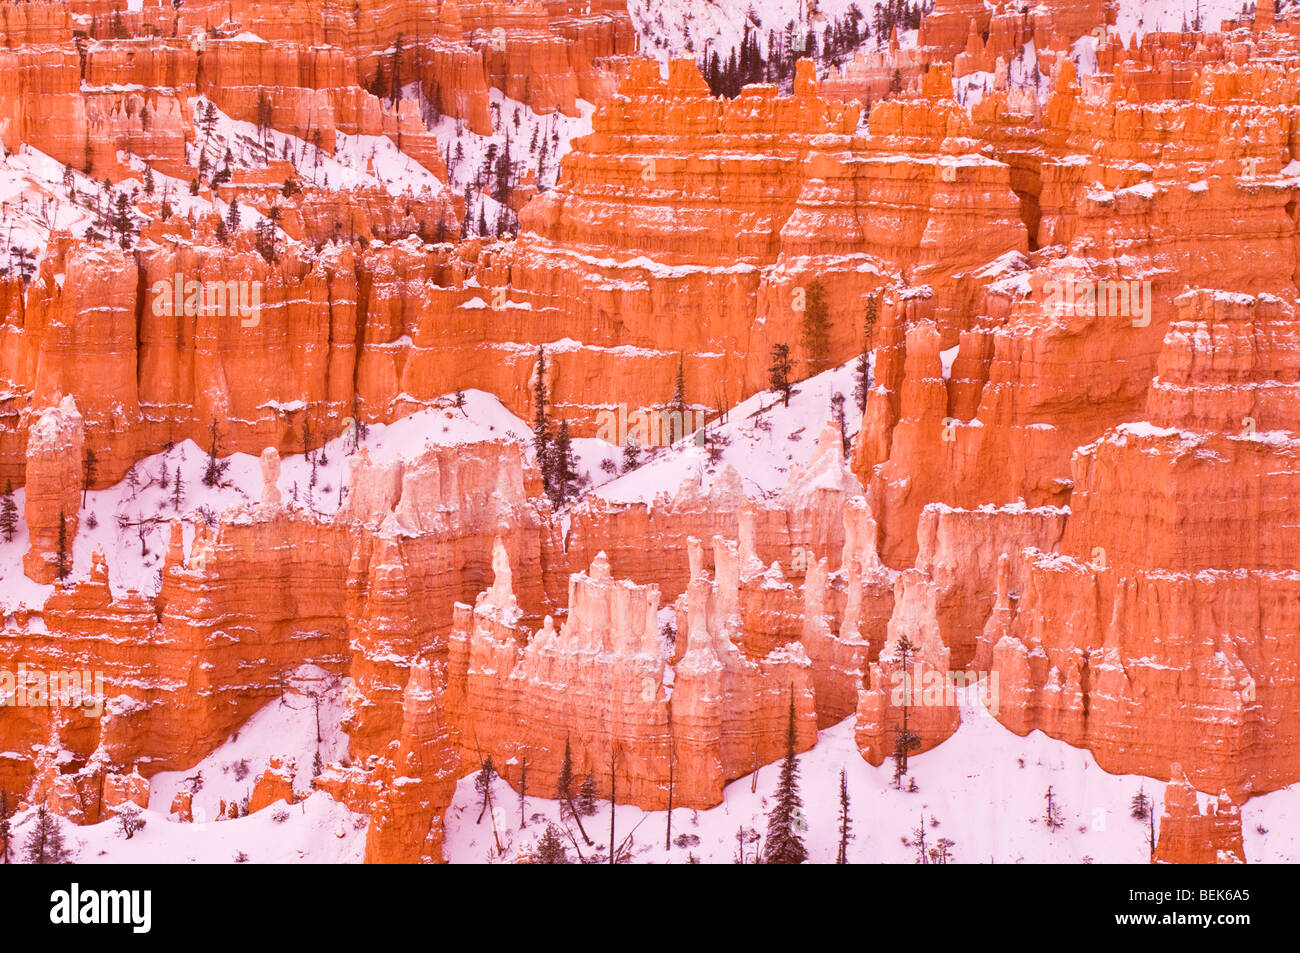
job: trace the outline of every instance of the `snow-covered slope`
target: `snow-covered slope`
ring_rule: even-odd
[[[856,433],[862,418],[854,402],[854,376],[856,359],[794,385],[788,408],[774,390],[759,392],[729,410],[720,425],[710,421],[707,428],[723,445],[717,460],[710,463],[708,450],[691,437],[650,453],[638,468],[629,471],[594,491],[596,495],[614,502],[653,501],[660,493],[674,494],[686,476],[698,474],[705,490],[723,467],[730,465],[739,473],[747,494],[756,499],[773,499],[786,485],[793,463],[806,463],[826,422],[832,418],[832,398],[836,393],[845,397],[845,433],[850,440]]]
[[[724,61],[733,48],[738,48],[748,28],[755,32],[761,48],[766,52],[769,30],[781,34],[789,24],[803,24],[820,39],[830,24],[848,16],[855,6],[874,32],[868,46],[876,45],[874,21],[876,8],[882,4],[867,0],[708,0],[628,0],[628,12],[642,39],[642,51],[665,62],[676,55],[693,54],[698,59],[707,51],[717,50]],[[900,44],[914,45],[916,31],[900,32]]]
[[[874,768],[861,759],[853,737],[853,717],[819,733],[818,745],[799,757],[799,787],[810,863],[834,863],[837,848],[840,771],[845,770],[850,799],[853,838],[848,847],[849,863],[915,863],[917,857],[916,830],[924,825],[927,848],[949,838],[952,863],[1148,863],[1149,822],[1131,816],[1131,801],[1140,791],[1153,801],[1157,820],[1163,808],[1164,783],[1140,776],[1107,774],[1085,749],[1077,749],[1035,731],[1022,739],[1002,726],[971,696],[962,701],[962,727],[942,745],[910,759],[909,770],[918,790],[894,789],[892,761]],[[708,810],[674,809],[671,848],[665,848],[666,812],[645,812],[630,806],[617,806],[614,838],[621,845],[629,833],[635,863],[735,863],[738,855],[738,831],[764,833],[780,768],[776,762],[727,786],[723,804]],[[447,815],[445,855],[452,863],[506,863],[535,843],[550,822],[559,822],[558,801],[528,796],[521,830],[519,797],[500,779],[493,785],[497,828],[506,853],[497,856],[489,817],[476,824],[480,808],[472,774],[461,781]],[[1295,862],[1300,856],[1292,822],[1300,815],[1300,784],[1250,802],[1243,811],[1248,859],[1253,862]],[[582,822],[596,845],[589,849],[573,829],[584,856],[608,852],[609,802],[598,800],[596,814]],[[1050,785],[1065,824],[1054,832],[1045,825],[1045,796]],[[752,862],[759,842],[746,844],[746,862]],[[577,857],[569,842],[569,859]]]
[[[263,480],[258,457],[246,453],[217,454],[227,466],[219,484],[210,488],[202,482],[208,463],[208,449],[188,440],[138,461],[124,479],[114,486],[84,493],[73,550],[72,582],[89,575],[94,551],[102,547],[108,561],[111,585],[116,596],[131,588],[150,595],[157,592],[171,521],[197,514],[213,520],[230,507],[259,499]],[[415,457],[427,447],[496,439],[514,440],[532,447],[529,427],[488,393],[467,389],[460,408],[451,394],[438,399],[431,406],[387,425],[374,423],[361,443],[375,460]],[[308,454],[284,454],[278,483],[286,504],[325,516],[335,513],[347,491],[349,472],[347,462],[354,443],[351,435],[341,435]],[[27,547],[27,529],[21,518],[13,541],[0,541],[0,611],[10,612],[19,607],[39,608],[53,588],[30,582],[22,572],[22,556]],[[13,494],[20,516],[23,512],[24,492],[18,488]],[[181,490],[175,487],[179,472]]]
[[[294,790],[303,795],[310,793],[315,752],[320,751],[323,762],[346,758],[347,740],[341,729],[343,682],[312,666],[304,666],[287,677],[285,694],[253,715],[236,733],[189,771],[159,773],[151,779],[149,809],[141,813],[146,826],[127,840],[115,819],[80,828],[60,822],[76,863],[359,863],[363,857],[367,816],[353,813],[323,793],[313,793],[292,806],[281,801],[253,814],[218,820],[220,802],[239,804],[246,798],[274,755],[295,772]],[[181,822],[168,817],[173,798],[182,789],[193,791],[194,822]],[[14,816],[15,843],[20,848],[32,827],[35,811],[30,809]],[[321,741],[317,741],[317,697]]]

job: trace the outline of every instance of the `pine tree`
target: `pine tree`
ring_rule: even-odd
[[[830,329],[829,312],[824,287],[819,279],[815,279],[806,287],[805,308],[803,314],[801,332],[801,343],[813,374],[818,373],[828,367],[830,348]]]
[[[85,462],[85,481],[83,487],[83,506],[85,506],[87,497],[86,495],[88,490],[93,484],[96,478],[97,466],[97,458],[92,448],[87,447],[85,451],[84,464]]]
[[[909,670],[913,653],[917,649],[905,634],[900,640],[897,646],[899,669],[904,679],[904,687],[902,713],[903,718],[901,727],[895,727],[895,744],[894,755],[895,767],[894,780],[896,789],[901,788],[901,779],[907,772],[909,752],[920,747],[921,743],[920,737],[908,727],[910,693],[913,689],[906,680],[912,678]]]
[[[497,773],[490,754],[482,762],[481,769],[475,779],[475,788],[481,800],[481,809],[475,824],[481,823],[484,812],[491,808],[492,796],[492,783]]]
[[[378,64],[376,73],[367,87],[367,91],[371,94],[380,99],[385,98],[388,90],[388,86],[385,74],[383,61]]]
[[[596,812],[596,791],[594,775],[594,771],[589,771],[581,783],[577,806],[580,813],[584,816],[593,816]]]
[[[225,472],[229,465],[229,461],[222,461],[218,459],[219,449],[216,420],[210,422],[210,445],[207,462],[202,479],[203,484],[210,488],[219,485]]]
[[[573,794],[572,788],[573,780],[573,774],[570,739],[566,736],[565,752],[560,770],[557,776],[556,793],[556,798],[560,803],[562,813],[572,800]]]
[[[66,580],[70,573],[70,561],[69,544],[66,517],[61,511],[59,517],[57,552],[57,576],[60,581]]]
[[[807,860],[807,851],[795,823],[802,815],[802,802],[798,793],[798,765],[795,752],[797,740],[794,698],[791,688],[787,734],[787,752],[782,764],[776,794],[776,803],[769,817],[763,861],[770,864],[799,864]]]
[[[396,36],[393,47],[391,78],[390,102],[394,107],[401,98],[402,78],[401,64],[403,53],[403,34],[399,32]]]
[[[41,805],[37,810],[36,824],[24,845],[25,853],[25,862],[31,864],[62,864],[70,862],[71,850],[66,847],[62,830],[56,818],[50,814],[45,806]]]
[[[12,856],[10,811],[7,796],[7,789],[0,788],[0,864],[10,864]]]
[[[573,449],[568,420],[562,422],[552,450],[552,501],[557,506],[561,505],[574,490],[577,482],[577,462]]]
[[[234,232],[238,230],[240,226],[240,211],[237,198],[232,196],[228,209],[226,224],[227,228],[230,232]]]
[[[551,444],[551,424],[547,412],[548,397],[546,383],[546,358],[543,346],[539,346],[537,355],[536,378],[534,385],[534,408],[533,429],[534,447],[538,465],[541,472],[544,490],[548,495],[552,495],[554,483]]]
[[[154,179],[151,167],[146,167],[143,185],[146,194],[151,195],[154,193],[155,187]]]
[[[845,398],[841,393],[835,393],[831,399],[831,408],[832,418],[837,425],[840,435],[843,455],[847,457],[849,450],[849,442],[847,434],[847,427],[845,409]]]
[[[547,827],[537,846],[536,862],[540,864],[570,864],[567,854],[567,850],[560,838],[556,826],[552,823],[548,823]]]
[[[870,363],[871,342],[874,325],[878,314],[878,304],[875,295],[868,298],[864,323],[864,331],[862,349],[855,370],[855,399],[860,411],[865,411],[871,382]]]
[[[686,403],[684,377],[684,358],[679,351],[679,365],[676,376],[673,396],[668,407],[670,411],[679,415],[678,419],[682,422],[683,433],[686,426]]]
[[[850,801],[847,784],[847,775],[846,770],[842,769],[841,773],[839,798],[840,802],[839,823],[839,846],[836,864],[847,864],[847,850],[848,842],[855,837],[851,832],[852,825],[850,811]]]
[[[11,542],[16,532],[18,520],[18,512],[13,496],[12,481],[6,481],[6,486],[3,496],[0,500],[0,531],[6,542]]]
[[[1045,797],[1046,804],[1045,813],[1045,822],[1049,830],[1055,831],[1063,826],[1064,822],[1059,807],[1054,798],[1052,787],[1049,785]]]
[[[636,469],[640,464],[640,448],[635,434],[628,434],[623,449],[623,454],[622,471],[626,473]]]
[[[916,863],[924,865],[929,863],[929,858],[926,846],[926,827],[923,813],[920,817],[918,828],[913,831],[913,843],[916,848],[918,853]]]
[[[1133,819],[1143,820],[1147,819],[1151,807],[1149,799],[1141,788],[1131,801],[1131,815]]]
[[[772,363],[769,369],[769,380],[770,388],[781,393],[784,406],[788,407],[791,392],[790,375],[791,368],[788,345],[779,343],[772,347]]]

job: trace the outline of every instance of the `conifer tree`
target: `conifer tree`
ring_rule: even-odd
[[[679,365],[676,376],[673,396],[669,406],[669,410],[679,415],[678,419],[682,422],[683,433],[686,427],[686,403],[684,377],[684,357],[679,353]]]
[[[1045,800],[1046,804],[1044,817],[1046,825],[1050,830],[1054,831],[1063,826],[1064,822],[1058,805],[1054,797],[1052,787],[1049,786],[1045,795]]]
[[[596,812],[596,791],[594,775],[594,771],[589,771],[581,783],[577,806],[580,813],[585,816],[593,816]]]
[[[839,799],[840,803],[839,820],[839,845],[836,864],[847,864],[847,850],[848,842],[855,837],[851,832],[852,825],[850,811],[850,801],[847,784],[847,775],[846,770],[842,769],[841,773]]]
[[[777,789],[775,795],[776,803],[768,819],[768,827],[764,849],[764,862],[771,864],[799,864],[807,860],[807,852],[801,836],[796,826],[797,819],[802,816],[802,803],[798,791],[798,765],[795,752],[797,740],[794,698],[791,688],[787,734],[787,751],[781,767]]]
[[[1150,809],[1150,800],[1141,788],[1138,793],[1131,799],[1131,817],[1138,820],[1146,820]]]
[[[202,479],[203,484],[209,488],[217,486],[221,481],[225,471],[229,465],[229,461],[222,461],[218,460],[219,448],[216,420],[212,420],[210,424],[210,444],[207,462]]]
[[[811,372],[815,375],[828,367],[830,348],[830,329],[829,312],[824,287],[820,279],[814,279],[806,288],[805,308],[803,314],[801,332],[801,345],[807,358]]]
[[[10,812],[7,794],[7,789],[0,788],[0,864],[10,864],[13,852],[11,842],[12,837],[11,830]]]
[[[50,814],[45,806],[41,805],[37,811],[36,824],[24,845],[26,862],[30,864],[62,864],[70,862],[71,850],[65,846],[63,833],[56,818]]]
[[[180,466],[178,465],[175,471],[173,483],[172,500],[173,508],[179,512],[183,503],[183,495],[184,491]]]
[[[490,754],[482,762],[480,771],[475,779],[475,788],[481,800],[481,809],[475,824],[481,823],[484,813],[491,807],[492,799],[492,783],[497,773]]]
[[[864,331],[862,347],[855,370],[855,399],[860,412],[865,410],[870,389],[870,362],[871,342],[874,325],[877,319],[878,311],[877,299],[874,295],[868,298],[864,323]]]
[[[86,494],[88,490],[93,484],[95,480],[97,471],[97,458],[92,448],[87,447],[85,451],[85,482],[83,488],[83,507],[86,503]]]
[[[636,469],[640,464],[640,448],[635,434],[628,434],[623,448],[622,471],[626,473]]]
[[[546,372],[546,358],[543,346],[539,346],[537,355],[536,378],[534,385],[534,406],[533,431],[534,447],[538,466],[541,472],[544,490],[550,495],[553,491],[553,455],[551,449],[551,422],[547,413],[548,396],[545,378]]]
[[[552,823],[548,823],[547,827],[538,844],[536,858],[538,864],[568,864],[567,850],[560,838],[556,826]]]
[[[227,229],[231,232],[238,231],[240,224],[240,211],[237,198],[232,196],[228,209],[226,221]]]
[[[850,447],[847,431],[845,408],[845,397],[841,394],[836,392],[831,399],[831,406],[832,418],[837,425],[840,436],[843,455],[847,457]]]
[[[6,486],[3,496],[0,500],[0,532],[6,542],[11,542],[17,529],[18,513],[15,501],[13,496],[12,481],[6,481]]]
[[[791,390],[790,377],[791,365],[789,355],[789,347],[783,343],[778,343],[772,347],[772,363],[769,368],[769,384],[771,389],[781,393],[784,406],[788,407]]]
[[[570,739],[566,735],[565,752],[560,771],[557,777],[556,797],[560,804],[561,817],[570,817],[575,820],[584,839],[587,843],[591,843],[582,826],[579,812],[574,804],[573,773]]]
[[[903,718],[901,727],[895,727],[895,748],[894,753],[895,769],[894,780],[896,788],[901,788],[901,780],[907,771],[909,753],[921,746],[920,737],[908,728],[908,720],[910,704],[910,694],[913,688],[907,680],[912,677],[909,671],[913,654],[917,649],[907,636],[903,636],[897,646],[898,659],[904,682],[902,713]]]
[[[390,103],[395,107],[401,96],[402,82],[403,78],[401,68],[403,53],[403,34],[399,32],[396,36],[393,47],[391,78]]]
[[[60,581],[64,580],[70,575],[70,559],[66,517],[63,512],[60,512],[59,519],[57,549],[57,576]]]
[[[577,463],[573,449],[568,420],[562,422],[553,446],[551,455],[552,501],[557,506],[561,505],[574,490],[577,482]]]
[[[923,813],[920,817],[918,828],[913,831],[913,843],[916,848],[918,853],[916,863],[924,865],[929,863],[929,858],[926,843],[926,829],[924,816]]]
[[[556,797],[561,803],[561,807],[572,799],[572,789],[573,775],[570,738],[566,737],[565,754],[557,778]]]

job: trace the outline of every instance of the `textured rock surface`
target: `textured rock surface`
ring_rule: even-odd
[[[864,759],[890,758],[904,720],[926,751],[958,728],[952,675],[997,678],[996,718],[1021,735],[1036,730],[1090,750],[1105,771],[1169,778],[1156,861],[1242,860],[1241,802],[1300,781],[1300,552],[1300,323],[1297,319],[1300,24],[1265,4],[1211,34],[1106,31],[1110,5],[1047,0],[1034,6],[940,0],[915,35],[882,37],[819,80],[809,60],[773,84],[715,98],[690,59],[645,60],[621,3],[154,3],[132,10],[85,2],[0,4],[0,161],[16,195],[0,290],[0,480],[23,491],[0,643],[0,665],[102,672],[106,710],[6,706],[0,722],[0,784],[83,824],[143,799],[156,772],[191,767],[283,689],[284,674],[307,662],[346,679],[347,761],[326,766],[315,786],[368,817],[367,861],[438,861],[455,782],[489,754],[510,784],[550,795],[567,740],[577,774],[642,806],[718,804],[726,783],[780,757],[792,703],[800,751],[848,716]],[[353,456],[337,512],[319,513],[277,484],[290,456],[478,388],[527,421],[541,382],[551,417],[588,437],[605,411],[667,406],[680,374],[687,402],[711,417],[769,386],[773,346],[787,343],[800,381],[819,363],[801,334],[814,280],[825,296],[827,367],[871,351],[872,380],[848,465],[839,428],[806,419],[787,485],[753,489],[749,474],[694,458],[651,494],[551,503],[525,435]],[[107,553],[90,554],[82,494],[136,478],[139,460],[185,442],[258,456],[263,486],[226,512],[174,511],[156,593],[114,587]],[[186,308],[187,282],[259,290],[255,312]],[[255,781],[251,808],[293,798],[290,767],[276,762]],[[82,569],[59,585],[61,549]]]

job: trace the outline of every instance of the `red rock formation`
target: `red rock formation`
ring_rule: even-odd
[[[29,535],[29,548],[23,560],[25,574],[38,582],[47,583],[66,577],[72,569],[73,543],[76,537],[82,490],[84,486],[85,433],[84,422],[72,397],[68,396],[41,414],[29,431],[26,452],[26,496],[24,516]]]
[[[281,758],[272,755],[267,768],[258,778],[254,785],[250,796],[248,809],[249,813],[253,813],[282,800],[289,804],[295,803],[292,768],[284,765]]]
[[[720,803],[724,783],[778,757],[784,742],[780,727],[793,699],[797,712],[800,750],[811,746],[816,731],[809,663],[797,640],[754,658],[736,644],[741,637],[739,550],[734,543],[715,540],[716,584],[704,572],[702,547],[692,539],[692,582],[677,608],[684,648],[675,664],[665,659],[658,621],[658,589],[613,580],[607,559],[599,554],[588,573],[576,573],[570,578],[568,613],[558,630],[549,616],[541,630],[530,638],[511,588],[510,566],[503,546],[498,546],[496,583],[471,607],[460,605],[449,657],[448,714],[458,733],[465,766],[475,765],[489,753],[514,784],[526,758],[529,784],[553,791],[567,741],[577,776],[593,771],[599,791],[609,791],[611,757],[619,797],[649,809],[667,806],[670,771],[673,777],[673,804],[702,808]]]
[[[1210,801],[1206,809],[1200,808],[1196,791],[1174,764],[1174,775],[1165,789],[1164,810],[1159,823],[1159,833],[1152,860],[1156,863],[1186,863],[1190,864],[1243,863],[1245,855],[1242,836],[1240,811],[1225,794]]]

